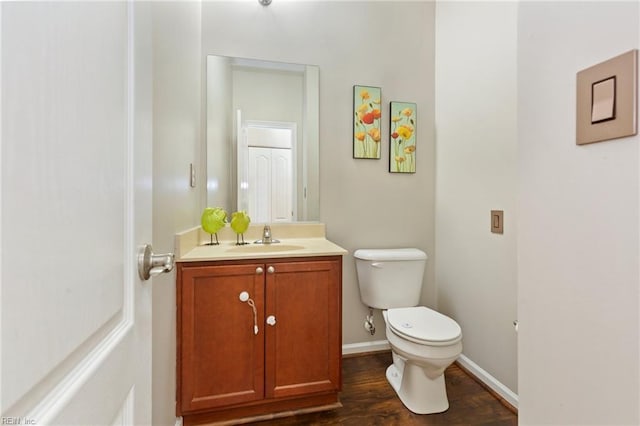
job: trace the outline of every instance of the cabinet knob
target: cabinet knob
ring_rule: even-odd
[[[274,315],[271,315],[267,317],[266,321],[268,325],[273,326],[276,324],[276,320]]]
[[[271,274],[275,273],[275,268],[273,266],[269,266],[267,269],[267,271],[270,275]]]
[[[257,267],[256,270],[256,274],[259,275],[263,274],[264,270],[262,267]]]

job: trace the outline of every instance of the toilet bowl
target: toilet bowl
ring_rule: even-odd
[[[449,407],[444,380],[444,370],[455,361],[462,351],[461,329],[455,321],[437,312],[422,306],[406,308],[398,308],[382,311],[386,326],[386,335],[392,349],[393,364],[388,367],[386,373],[387,379],[405,406],[411,411],[418,414],[430,414],[446,411]]]
[[[452,319],[426,307],[418,305],[420,298],[424,270],[427,257],[423,251],[413,248],[401,248],[399,249],[358,249],[354,254],[361,299],[370,309],[382,309],[386,327],[386,335],[392,350],[393,364],[387,368],[386,377],[404,405],[413,412],[419,414],[428,414],[446,411],[449,406],[443,372],[462,352],[462,335],[460,326]],[[365,328],[375,330],[372,323],[365,322]]]

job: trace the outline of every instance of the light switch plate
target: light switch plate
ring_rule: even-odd
[[[190,186],[191,188],[195,188],[196,186],[196,172],[193,163],[190,163]]]
[[[491,231],[492,233],[503,234],[503,220],[504,212],[501,210],[492,210],[491,213]]]
[[[577,73],[576,88],[576,144],[581,145],[630,136],[637,134],[637,72],[638,50],[635,49],[583,70]]]

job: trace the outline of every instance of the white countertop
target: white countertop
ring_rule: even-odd
[[[176,262],[212,261],[250,259],[284,258],[344,255],[349,251],[324,238],[324,224],[304,224],[306,225],[282,226],[272,226],[274,240],[278,239],[280,243],[264,244],[256,244],[252,241],[260,237],[259,232],[262,228],[253,229],[245,234],[245,240],[248,244],[240,246],[236,245],[235,236],[231,240],[229,232],[219,233],[220,245],[204,245],[209,239],[209,235],[204,233],[199,227],[191,229],[176,235]]]

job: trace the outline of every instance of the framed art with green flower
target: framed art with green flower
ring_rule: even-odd
[[[381,112],[380,108],[381,92],[381,88],[377,87],[355,85],[353,92],[354,99],[353,104],[354,108],[353,113],[353,158],[360,159],[380,159],[381,155],[380,151],[381,133]]]
[[[394,173],[415,173],[416,169],[416,145],[417,123],[417,104],[406,102],[390,102],[390,141],[389,172]]]

